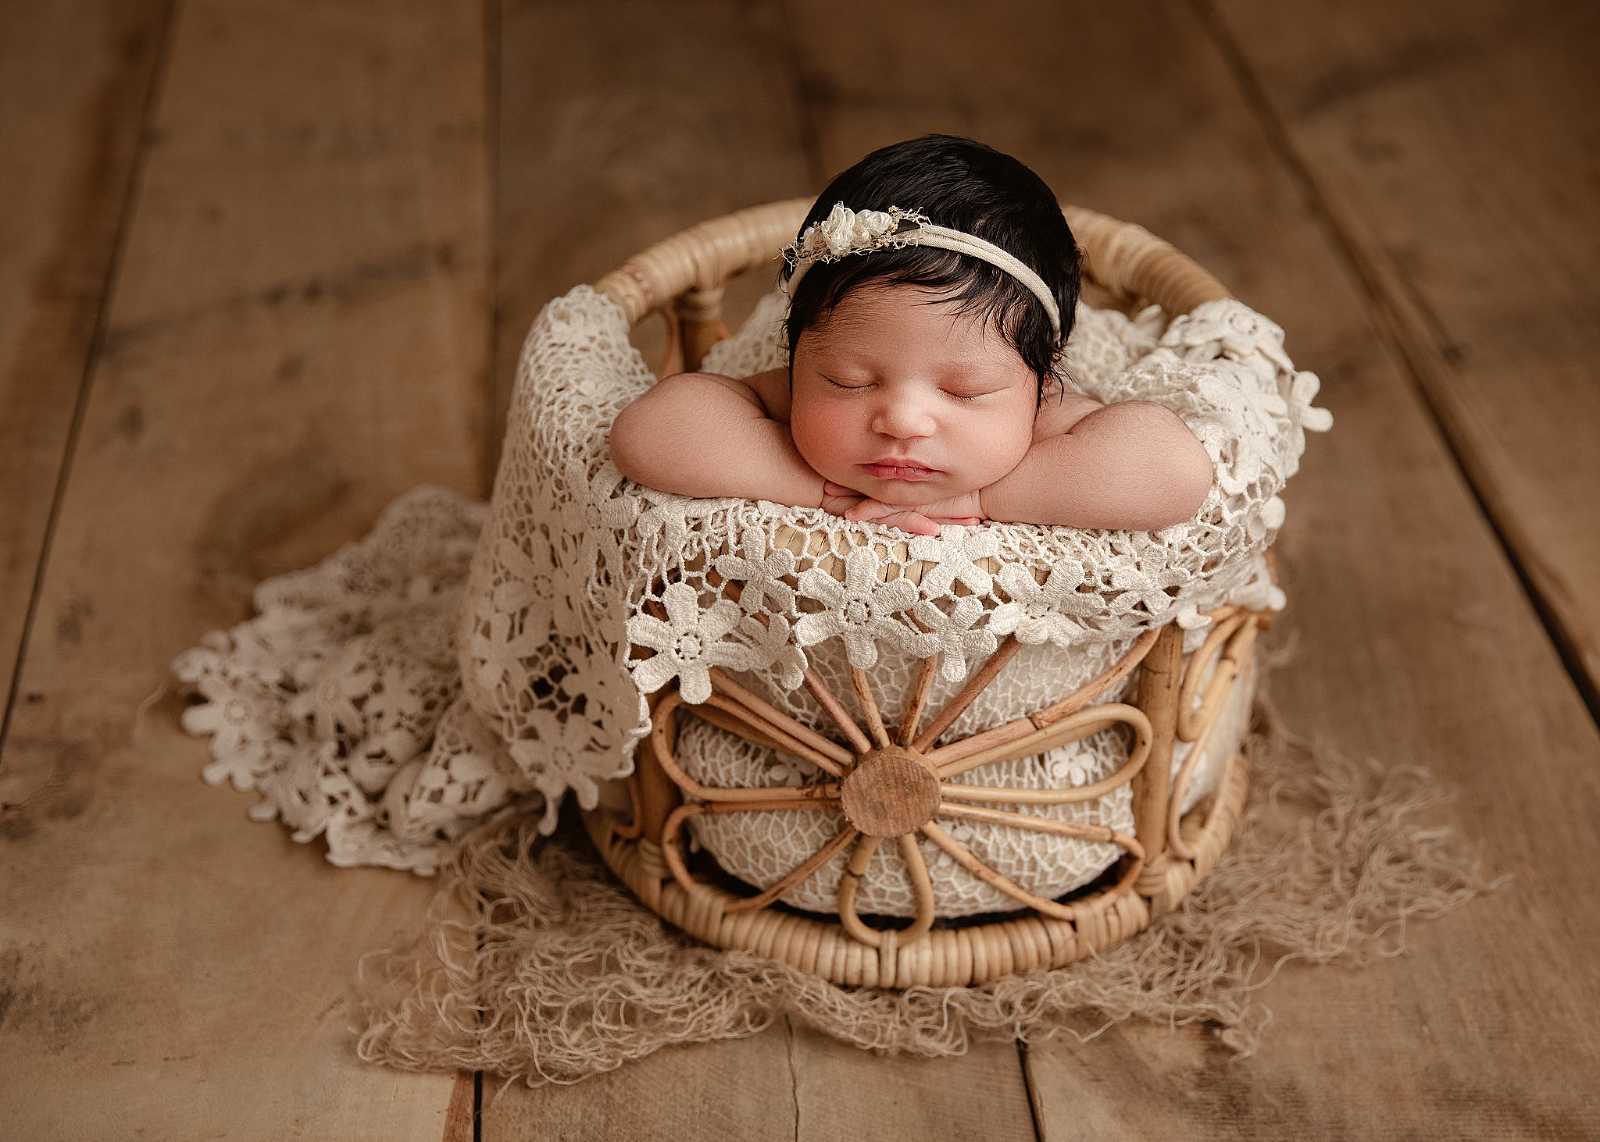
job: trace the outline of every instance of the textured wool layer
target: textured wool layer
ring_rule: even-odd
[[[1249,743],[1253,777],[1251,801],[1233,848],[1180,908],[1131,939],[1066,968],[1030,972],[970,988],[843,988],[754,954],[711,949],[670,928],[612,879],[572,819],[547,839],[528,815],[503,817],[469,837],[446,868],[423,935],[410,947],[374,953],[363,961],[361,1058],[409,1069],[479,1069],[535,1085],[575,1082],[675,1044],[748,1036],[784,1016],[866,1049],[923,1056],[962,1055],[973,1042],[994,1038],[1035,1042],[1063,1032],[1090,1038],[1067,1021],[1088,1014],[1101,1028],[1136,1017],[1172,1024],[1208,1023],[1222,1042],[1243,1056],[1254,1051],[1271,1014],[1254,996],[1288,962],[1361,964],[1403,951],[1411,919],[1439,915],[1496,886],[1452,831],[1428,819],[1450,796],[1424,769],[1349,758],[1286,730],[1262,679]]]

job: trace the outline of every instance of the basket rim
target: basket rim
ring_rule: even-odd
[[[778,252],[791,241],[813,202],[811,198],[790,198],[747,208],[697,223],[649,246],[594,283],[594,288],[622,304],[630,327],[685,293],[719,291],[730,279],[778,257]],[[1120,300],[1153,302],[1172,315],[1187,314],[1203,303],[1231,298],[1230,292],[1204,267],[1143,227],[1077,205],[1061,204],[1084,258],[1084,276]]]

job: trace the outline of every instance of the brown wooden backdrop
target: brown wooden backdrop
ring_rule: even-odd
[[[1600,8],[1582,1],[1428,0],[842,3],[835,0],[182,0],[55,0],[0,9],[0,970],[0,1135],[19,1138],[635,1138],[1600,1138],[1600,925],[1595,906],[1600,853],[1600,396],[1593,344],[1600,293]],[[808,192],[875,145],[935,129],[970,134],[1022,157],[1065,198],[1141,223],[1179,245],[1286,327],[1295,361],[1320,373],[1336,430],[1311,440],[1278,550],[1291,606],[1272,636],[1300,650],[1274,682],[1290,725],[1348,751],[1428,768],[1461,792],[1441,821],[1476,838],[1512,888],[1406,932],[1407,952],[1367,970],[1288,969],[1261,993],[1276,1016],[1259,1055],[1236,1063],[1200,1029],[1136,1025],[1027,1050],[997,1044],[942,1062],[875,1058],[786,1024],[746,1041],[675,1050],[574,1087],[500,1091],[493,1077],[403,1075],[354,1061],[346,986],[360,953],[416,928],[430,885],[401,873],[330,868],[316,850],[243,818],[251,798],[203,786],[204,743],[182,735],[170,693],[136,716],[175,655],[205,631],[243,620],[258,579],[309,564],[365,530],[392,497],[424,481],[483,495],[493,470],[517,345],[542,302],[686,224],[745,205]]]

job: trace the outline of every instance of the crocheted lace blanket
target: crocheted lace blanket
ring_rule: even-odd
[[[1218,479],[1195,520],[1151,533],[990,524],[919,537],[768,502],[686,499],[626,482],[609,459],[606,436],[617,411],[653,382],[618,304],[583,285],[545,306],[523,349],[501,465],[488,507],[439,488],[420,488],[394,502],[369,536],[310,569],[263,583],[255,594],[258,616],[180,656],[173,669],[200,702],[183,713],[186,729],[212,735],[207,779],[262,793],[252,817],[284,820],[299,841],[325,835],[334,864],[379,864],[432,872],[441,848],[496,811],[523,811],[543,801],[542,831],[551,831],[564,793],[593,808],[606,784],[631,772],[633,748],[649,727],[646,697],[673,679],[691,704],[708,696],[711,668],[722,667],[803,721],[827,726],[798,685],[808,665],[833,675],[851,665],[886,670],[937,652],[943,686],[952,689],[1008,634],[1041,653],[1073,649],[1084,664],[1101,660],[1148,628],[1173,620],[1198,637],[1206,610],[1228,601],[1282,608],[1260,558],[1285,519],[1279,492],[1297,469],[1305,432],[1329,429],[1331,414],[1312,405],[1318,378],[1291,365],[1279,327],[1236,301],[1214,302],[1170,321],[1154,307],[1134,318],[1080,306],[1069,357],[1079,389],[1105,401],[1143,399],[1166,405],[1195,431],[1214,461]],[[782,295],[771,294],[734,338],[714,346],[704,368],[744,376],[782,363]],[[1027,711],[989,710],[1000,721]]]

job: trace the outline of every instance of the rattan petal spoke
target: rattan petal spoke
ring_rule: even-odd
[[[1128,761],[1107,777],[1088,784],[1061,789],[1022,789],[941,782],[941,793],[944,798],[964,802],[988,802],[1005,804],[1053,805],[1079,803],[1095,800],[1132,781],[1143,768],[1149,756],[1149,748],[1132,752]]]
[[[848,750],[780,711],[736,682],[718,667],[709,672],[714,693],[726,696],[743,708],[742,712],[761,732],[780,733],[822,758],[806,757],[834,776],[842,776],[842,767],[849,767],[852,756]]]
[[[1168,812],[1168,847],[1177,857],[1193,860],[1197,852],[1184,838],[1180,827],[1182,807],[1195,772],[1208,747],[1213,730],[1221,718],[1222,708],[1230,695],[1239,674],[1247,667],[1259,627],[1258,616],[1249,613],[1229,629],[1226,644],[1202,703],[1194,719],[1193,738],[1183,738],[1184,715],[1188,710],[1187,705],[1180,705],[1177,732],[1179,738],[1190,742],[1190,749],[1173,781]],[[1187,666],[1183,685],[1180,689],[1180,702],[1198,689],[1198,683],[1190,687],[1190,677],[1198,679],[1204,668],[1205,645],[1191,659]],[[1206,645],[1223,643],[1213,635]]]
[[[847,822],[838,833],[802,863],[797,866],[772,886],[756,895],[725,905],[725,912],[736,913],[760,908],[778,899],[786,892],[804,882],[838,852],[861,833]]]
[[[882,838],[864,835],[857,842],[846,871],[840,881],[837,899],[840,922],[847,932],[858,941],[870,947],[879,947],[882,941],[882,934],[866,925],[860,918],[855,907],[856,892],[868,865]]]
[[[671,717],[679,707],[698,713],[700,708],[686,705],[679,694],[673,692],[657,706],[652,732],[659,750],[659,764],[673,782],[686,793],[712,803],[741,803],[760,802],[786,806],[821,800],[837,803],[840,788],[837,783],[771,788],[725,788],[706,786],[685,773],[665,745],[665,738],[670,731]],[[714,695],[706,705],[712,705],[716,700]]]
[[[931,929],[936,917],[936,903],[931,878],[915,833],[906,833],[898,838],[916,902],[916,915],[912,926],[898,934],[898,940],[902,945],[910,943],[922,937]]]
[[[1118,703],[1093,706],[1041,728],[1034,727],[1030,718],[1017,720],[1030,728],[1026,734],[1011,741],[992,746],[979,753],[950,761],[937,750],[929,756],[943,781],[980,767],[1036,755],[1095,734],[1113,724],[1124,723],[1133,730],[1134,742],[1130,756],[1136,764],[1135,772],[1149,754],[1153,730],[1148,716],[1136,706]]]
[[[976,877],[1044,915],[1066,920],[1074,919],[1078,907],[1044,898],[1024,888],[983,862],[964,845],[935,824],[930,822],[921,828],[925,835]]]
[[[1143,661],[1160,633],[1159,628],[1144,632],[1114,666],[1061,700],[1032,715],[936,748],[929,753],[942,764],[955,762],[997,745],[1012,742],[1069,716],[1120,681]]]
[[[802,808],[819,809],[835,809],[837,804],[817,800],[802,802],[775,799],[767,801],[743,801],[686,803],[679,806],[668,816],[662,830],[661,852],[674,878],[687,892],[692,889],[693,882],[685,866],[680,834],[684,821],[694,817],[734,812],[752,812]]]
[[[879,710],[867,675],[860,668],[850,665],[850,673],[852,684],[865,715],[873,741],[879,749],[885,748],[891,743]]]
[[[1137,858],[1144,859],[1144,849],[1135,838],[1105,826],[1060,820],[1032,815],[958,803],[947,802],[940,805],[940,815],[1003,824],[1019,828],[1101,843],[1116,844]]]
[[[926,753],[944,732],[992,681],[1022,647],[1014,635],[1006,638],[983,665],[920,734],[914,739],[913,748]]]
[[[935,654],[924,658],[921,662],[906,710],[896,736],[897,743],[902,746],[909,746],[913,743],[935,679],[940,659],[939,655]]]
[[[835,723],[857,753],[865,752],[871,748],[871,742],[851,717],[837,698],[828,688],[814,670],[808,669],[804,676],[804,682],[819,704]]]

